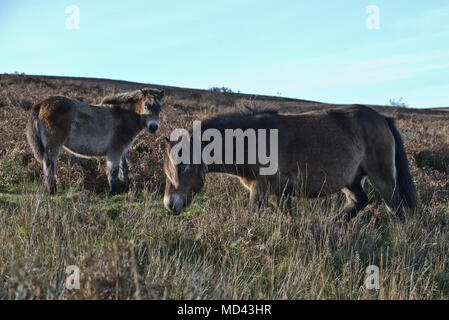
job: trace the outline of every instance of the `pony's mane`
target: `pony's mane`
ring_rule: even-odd
[[[142,92],[139,90],[134,90],[136,91],[131,91],[119,93],[111,94],[103,98],[101,104],[119,104],[134,103],[138,101],[142,98]]]
[[[252,102],[249,103],[242,103],[237,106],[235,111],[230,113],[230,115],[252,116],[260,114],[277,114],[279,110],[272,106],[269,107],[256,104]]]
[[[252,120],[255,117],[259,115],[273,115],[278,114],[278,110],[274,107],[269,107],[252,104],[241,104],[237,106],[234,110],[230,112],[217,115],[207,118],[203,120],[205,127],[222,127],[231,126],[231,127],[240,123]]]

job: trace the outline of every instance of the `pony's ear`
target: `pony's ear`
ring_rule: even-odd
[[[148,92],[144,87],[143,89],[139,89],[141,93],[145,96],[146,96]]]
[[[164,90],[160,90],[160,91],[157,95],[157,99],[160,100],[162,100],[165,94],[165,91]]]

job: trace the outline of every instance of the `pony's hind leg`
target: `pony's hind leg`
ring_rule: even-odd
[[[57,160],[59,156],[61,148],[49,148],[48,146],[45,150],[44,155],[43,167],[44,175],[44,183],[46,188],[48,192],[52,195],[56,194],[57,190],[55,174]]]
[[[402,221],[404,220],[404,216],[402,206],[402,201],[400,197],[396,179],[393,175],[387,176],[383,176],[375,175],[370,177],[370,181],[378,192],[386,204],[389,211],[395,213],[398,218]]]
[[[120,160],[120,161],[119,180],[123,181],[125,190],[128,191],[129,187],[128,168],[128,166],[126,158],[126,153],[123,153]]]
[[[118,176],[119,172],[120,156],[112,155],[108,154],[107,156],[106,163],[106,171],[110,189],[109,188],[110,195],[114,195],[118,193]]]
[[[402,207],[402,202],[397,183],[397,177],[395,161],[395,154],[394,149],[390,154],[386,154],[382,157],[374,160],[374,162],[370,163],[366,171],[367,171],[370,182],[379,193],[382,198],[385,202],[389,210],[393,212],[402,220],[404,219]]]
[[[343,221],[348,222],[357,215],[357,213],[365,208],[368,203],[368,197],[365,192],[363,188],[364,180],[365,182],[365,177],[360,177],[354,181],[351,185],[346,187],[342,190],[345,195],[347,200],[347,204],[344,209],[342,213],[334,221]]]

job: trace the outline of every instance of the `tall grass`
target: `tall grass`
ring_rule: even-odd
[[[308,200],[298,199],[297,214],[287,215],[272,207],[258,214],[248,214],[241,190],[234,190],[234,184],[226,179],[216,178],[209,182],[205,192],[187,213],[180,217],[168,216],[162,209],[159,190],[111,197],[71,189],[55,197],[47,197],[37,185],[31,184],[14,197],[2,201],[2,211],[0,217],[0,254],[0,298],[103,299],[285,299],[415,299],[448,298],[449,291],[448,262],[449,242],[447,225],[435,222],[442,213],[425,206],[403,224],[391,217],[381,220],[375,218],[375,214],[387,215],[382,205],[372,204],[363,215],[346,226],[333,226],[332,219],[341,207],[341,199]],[[379,265],[381,278],[380,290],[368,290],[364,285],[367,265]],[[73,264],[80,268],[81,289],[69,291],[65,289],[66,267]]]
[[[431,159],[423,165],[413,157],[426,150],[432,150],[426,156],[446,158],[449,140],[448,117],[406,114],[397,122],[409,152],[412,172],[419,193],[419,209],[402,224],[389,214],[373,190],[369,189],[371,204],[348,225],[333,225],[332,220],[345,204],[340,194],[326,199],[296,199],[294,212],[287,215],[274,206],[256,214],[250,214],[247,209],[248,195],[235,179],[210,175],[202,193],[198,195],[190,208],[180,216],[170,216],[162,208],[162,198],[165,181],[160,162],[163,151],[153,137],[142,136],[129,154],[132,187],[130,193],[108,197],[103,161],[83,160],[64,154],[58,164],[58,196],[48,197],[41,186],[42,169],[32,158],[23,133],[28,112],[17,103],[27,100],[36,103],[41,94],[71,93],[71,84],[56,82],[50,83],[20,79],[15,82],[9,78],[1,81],[8,81],[7,90],[0,92],[0,135],[4,138],[0,144],[0,299],[449,299],[449,194],[448,173],[433,167],[436,162]],[[161,134],[167,135],[173,127],[189,127],[191,120],[209,115],[211,111],[204,105],[169,97],[161,119]],[[90,102],[98,101],[103,93],[114,90],[81,86],[72,93]],[[366,269],[370,264],[380,267],[380,290],[368,290],[365,285]],[[67,277],[66,267],[76,265],[80,271],[80,289],[68,290],[65,285]]]

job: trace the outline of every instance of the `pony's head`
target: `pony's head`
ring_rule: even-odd
[[[205,180],[205,169],[203,165],[199,164],[186,164],[182,163],[176,164],[171,153],[172,147],[174,143],[167,141],[165,150],[164,163],[163,165],[166,176],[166,184],[164,198],[164,207],[170,212],[176,215],[179,215],[183,209],[190,205],[194,197],[203,187]]]
[[[158,128],[158,124],[159,114],[162,108],[162,100],[164,96],[164,92],[165,91],[151,88],[144,88],[140,90],[140,96],[139,105],[138,112],[142,117],[145,123],[146,129],[151,133],[155,133]]]
[[[124,109],[133,111],[139,114],[142,118],[144,123],[143,124],[150,133],[155,133],[158,128],[158,124],[159,114],[162,108],[162,100],[164,96],[164,92],[165,91],[153,88],[143,88],[143,89],[132,91],[113,94],[106,96],[102,101],[101,105],[106,105],[119,106]]]

